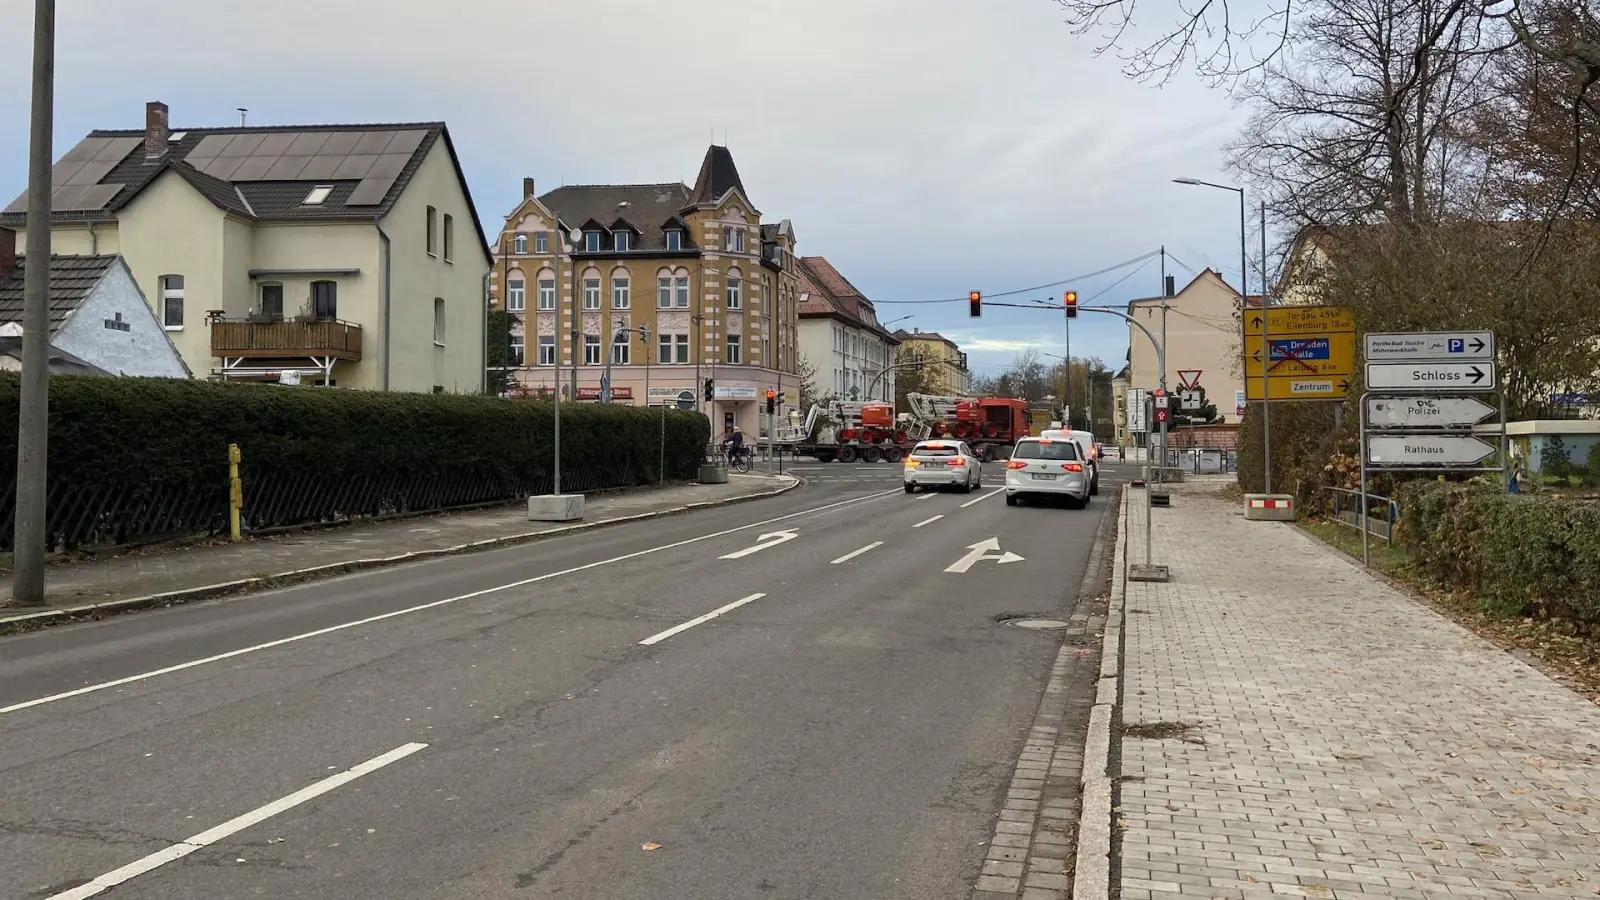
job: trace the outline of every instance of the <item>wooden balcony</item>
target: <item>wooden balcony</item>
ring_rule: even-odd
[[[237,320],[214,320],[210,323],[212,355],[219,358],[260,358],[327,357],[340,360],[358,361],[362,359],[362,326],[337,320],[256,322]]]

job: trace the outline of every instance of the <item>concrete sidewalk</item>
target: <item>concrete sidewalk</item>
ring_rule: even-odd
[[[0,629],[183,599],[189,600],[294,580],[389,564],[424,556],[483,549],[626,519],[675,513],[700,505],[719,505],[784,492],[801,483],[793,476],[733,475],[727,484],[686,484],[595,494],[588,498],[582,524],[529,522],[524,504],[289,532],[232,542],[214,540],[198,545],[144,548],[120,556],[55,563],[46,569],[48,610],[7,608],[11,594],[11,572],[0,575]]]
[[[1120,721],[1111,757],[1118,783],[1116,856],[1123,899],[1299,896],[1333,898],[1588,897],[1600,896],[1600,708],[1363,571],[1358,563],[1287,524],[1244,521],[1240,505],[1216,495],[1218,484],[1173,485],[1171,509],[1154,509],[1154,562],[1170,566],[1169,583],[1124,583]],[[1143,562],[1143,493],[1135,489],[1125,525],[1127,560]]]

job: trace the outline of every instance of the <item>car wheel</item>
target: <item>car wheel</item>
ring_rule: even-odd
[[[904,483],[904,489],[905,493],[910,494],[915,492],[916,488],[915,484],[909,483]]]
[[[1005,498],[1006,505],[1014,507],[1018,505],[1019,499],[1017,495],[1008,494]]]
[[[1098,478],[1097,476],[1091,481],[1090,496],[1096,496],[1099,494],[1099,487]]]

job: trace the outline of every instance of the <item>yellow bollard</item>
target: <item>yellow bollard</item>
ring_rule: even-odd
[[[231,541],[241,541],[241,511],[243,502],[242,489],[242,482],[239,475],[239,465],[241,461],[241,453],[237,444],[230,444],[228,448],[229,474],[229,520]]]

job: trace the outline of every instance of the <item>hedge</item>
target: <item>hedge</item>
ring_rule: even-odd
[[[1402,541],[1423,573],[1445,586],[1470,591],[1487,611],[1503,615],[1570,621],[1589,634],[1600,630],[1600,504],[1533,495],[1506,493],[1502,488],[1481,482],[1449,484],[1430,480],[1404,483],[1399,489]]]
[[[235,442],[242,449],[246,528],[261,529],[510,500],[551,490],[553,405],[464,395],[388,393],[181,380],[62,376],[51,378],[49,528],[53,550],[128,544],[227,529],[227,446]],[[562,407],[562,490],[587,491],[655,482],[660,468],[663,416],[661,409],[599,404],[567,404]],[[0,548],[11,549],[15,497],[18,379],[0,374]],[[703,414],[670,410],[665,415],[665,478],[672,480],[693,478],[711,433]]]

